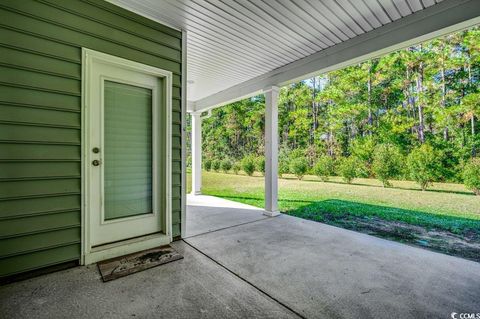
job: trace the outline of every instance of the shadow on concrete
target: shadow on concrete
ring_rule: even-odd
[[[456,309],[474,309],[478,303],[478,296],[480,292],[480,264],[460,258],[444,255],[352,231],[286,215],[279,216],[186,239],[187,242],[271,296],[308,318],[432,318],[449,316]]]

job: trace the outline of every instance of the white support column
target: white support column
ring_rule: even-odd
[[[265,96],[265,209],[264,214],[271,217],[279,215],[278,204],[278,97],[279,91],[278,87],[272,86],[264,90]]]
[[[202,133],[201,124],[202,120],[201,116],[201,112],[191,112],[192,126],[192,133],[191,137],[192,149],[192,190],[191,194],[196,195],[200,195],[201,191],[202,179],[201,181],[202,173]]]

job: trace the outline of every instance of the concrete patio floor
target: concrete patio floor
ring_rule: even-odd
[[[102,282],[95,265],[70,269],[0,287],[0,318],[162,318],[293,318],[297,317],[316,318],[450,318],[451,313],[480,313],[480,264],[473,262],[322,224],[284,215],[272,218],[264,217],[260,209],[207,196],[189,197],[187,238],[172,245],[185,256],[183,260],[164,265],[106,283]]]
[[[186,238],[222,229],[268,218],[270,218],[262,214],[263,210],[259,208],[211,196],[197,196],[187,195],[187,200],[188,206],[187,215]]]
[[[239,318],[245,316],[252,318],[296,318],[292,313],[248,284],[227,271],[183,242],[179,241],[172,244],[184,257],[183,259],[105,283],[103,282],[95,264],[85,267],[77,267],[0,287],[0,318],[165,318]]]

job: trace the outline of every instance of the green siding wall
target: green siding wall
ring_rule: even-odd
[[[171,71],[174,75],[172,124],[173,170],[173,236],[180,236],[181,196],[181,32],[169,28],[100,0],[1,0],[0,5],[0,277],[18,273],[80,258],[81,230],[81,156],[81,47],[88,48]]]

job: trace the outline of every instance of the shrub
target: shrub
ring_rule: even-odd
[[[204,169],[207,171],[210,171],[212,166],[212,161],[209,159],[205,159],[204,162],[203,167],[204,165]]]
[[[262,173],[263,177],[265,174],[265,158],[264,156],[260,156],[256,159],[255,163],[256,169],[257,171]]]
[[[463,172],[463,177],[465,186],[469,189],[473,191],[476,195],[480,195],[480,158],[472,158],[465,166]]]
[[[368,178],[371,174],[370,170],[374,159],[374,152],[376,144],[375,140],[373,136],[368,136],[353,140],[349,148],[352,155],[363,163],[365,167],[365,172],[361,174]]]
[[[282,178],[284,174],[290,173],[289,172],[289,165],[287,161],[283,160],[282,159],[279,163],[278,170],[279,177]]]
[[[232,169],[232,162],[228,159],[223,159],[225,160],[221,161],[221,169],[226,173]]]
[[[241,166],[239,162],[235,162],[232,167],[232,169],[235,175],[239,175],[238,174],[241,169]]]
[[[398,147],[392,144],[379,144],[375,149],[372,166],[372,170],[376,177],[378,179],[382,182],[384,187],[392,186],[388,179],[390,179],[397,177],[401,174],[402,170],[403,161],[403,157]]]
[[[439,174],[439,181],[446,182],[456,182],[463,183],[463,178],[462,174],[464,166],[466,162],[471,156],[471,148],[466,145],[469,143],[465,143],[465,148],[468,148],[468,152],[464,155],[456,143],[452,143],[452,140],[445,141],[442,133],[442,136],[436,136],[433,138],[429,138],[429,145],[431,145],[435,151],[438,157],[438,161],[440,169]]]
[[[218,172],[220,169],[221,165],[221,161],[217,159],[214,159],[211,164],[211,168],[216,172]]]
[[[434,149],[428,144],[425,144],[412,150],[407,159],[407,165],[410,177],[419,184],[423,191],[437,179],[439,174],[440,166],[438,161],[438,157]]]
[[[290,172],[294,174],[300,181],[308,170],[308,163],[306,159],[301,157],[297,157],[297,158],[292,159],[289,166]]]
[[[304,149],[300,148],[296,148],[296,149],[291,150],[288,155],[288,157],[290,161],[297,158],[304,158],[305,160],[306,155],[306,151]]]
[[[241,165],[243,170],[248,176],[252,176],[255,170],[255,165],[254,158],[251,156],[247,156],[243,158],[242,161]]]
[[[323,156],[318,159],[318,160],[316,164],[314,165],[313,170],[314,174],[319,177],[322,181],[328,181],[329,176],[333,175],[334,173],[334,161],[332,157],[328,156]]]
[[[361,163],[360,162],[356,157],[352,156],[348,157],[347,157],[340,160],[340,164],[338,166],[338,175],[339,175],[343,178],[345,182],[350,183],[352,182],[354,178],[358,177],[358,168]]]
[[[289,151],[290,151],[287,146],[283,147],[280,147],[280,149],[278,157],[278,174],[280,178],[282,178],[284,174],[290,173],[289,172]]]
[[[367,178],[371,176],[371,171],[367,165],[369,164],[367,163],[366,163],[357,158],[354,155],[354,159],[355,157],[357,161],[357,168],[356,177],[359,178]]]

